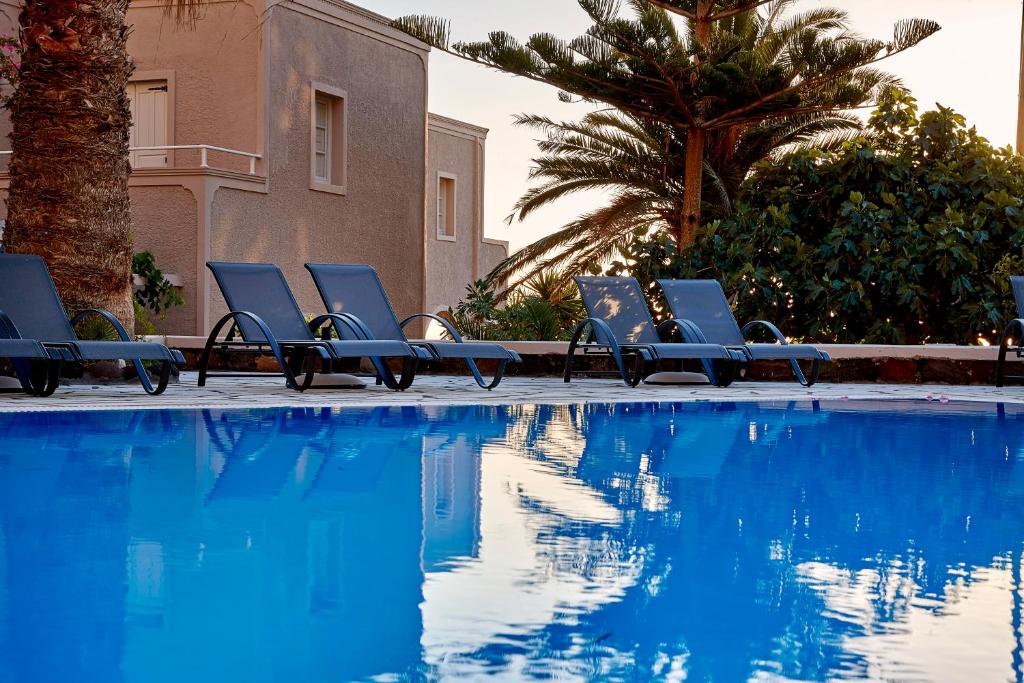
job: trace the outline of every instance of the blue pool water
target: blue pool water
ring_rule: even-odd
[[[1022,556],[1024,552],[1024,410],[992,405],[848,403],[545,406],[19,414],[0,416],[0,682],[300,681],[502,679],[743,681],[852,679],[1000,681],[1024,679]]]

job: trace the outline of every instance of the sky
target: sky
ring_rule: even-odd
[[[881,63],[884,69],[901,77],[924,109],[939,103],[957,110],[989,140],[1000,146],[1015,142],[1022,6],[1022,0],[801,0],[800,9],[824,6],[846,8],[855,31],[869,37],[890,38],[893,24],[900,19],[914,17],[935,19],[943,30],[911,50]],[[435,50],[430,55],[429,110],[488,128],[485,188],[485,232],[488,237],[509,241],[513,251],[555,230],[590,207],[599,197],[580,195],[540,211],[523,222],[505,223],[517,198],[526,190],[531,159],[536,155],[536,132],[512,125],[514,113],[535,113],[565,120],[575,119],[587,110],[586,105],[559,103],[555,88],[494,71]],[[482,40],[490,30],[502,29],[524,41],[531,33],[548,32],[567,39],[582,33],[590,24],[575,0],[362,0],[358,3],[389,18],[418,13],[450,18],[455,40]]]

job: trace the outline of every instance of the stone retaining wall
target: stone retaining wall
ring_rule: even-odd
[[[940,384],[958,385],[993,384],[995,372],[995,350],[972,347],[855,347],[837,345],[821,347],[833,356],[833,362],[823,365],[819,381],[838,383]],[[561,376],[567,348],[566,344],[518,342],[508,344],[522,355],[524,363],[509,366],[508,374],[515,376]],[[210,369],[275,372],[277,368],[273,358],[249,353],[234,352],[229,355],[214,354]],[[746,367],[745,379],[764,381],[786,381],[792,378],[788,363],[784,361],[762,361]],[[575,369],[584,372],[612,373],[614,369],[608,357],[589,354],[578,354]],[[468,374],[463,361],[448,361],[441,363],[425,363],[420,370],[422,374]],[[200,350],[180,344],[187,361],[186,369],[196,369]],[[352,372],[360,368],[356,360],[337,363],[336,370]],[[1024,374],[1024,362],[1010,365],[1010,374]],[[494,371],[494,361],[482,361],[478,364],[484,372]],[[668,366],[663,369],[673,370],[682,368]],[[364,361],[362,370],[370,370]]]

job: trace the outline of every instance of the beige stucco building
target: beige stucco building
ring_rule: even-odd
[[[313,313],[323,308],[302,265],[308,261],[369,263],[377,268],[399,314],[440,310],[459,301],[467,283],[484,275],[507,254],[507,244],[483,237],[483,190],[486,129],[427,113],[429,47],[390,27],[385,18],[340,0],[213,0],[193,28],[179,27],[158,0],[131,0],[129,50],[137,66],[128,91],[133,111],[131,199],[137,250],[152,250],[161,269],[178,277],[187,305],[171,312],[160,331],[179,335],[205,334],[226,308],[203,264],[208,260],[270,261],[281,265],[305,311]],[[0,0],[0,24],[15,25],[16,2]],[[7,176],[0,174],[0,189],[6,187]]]

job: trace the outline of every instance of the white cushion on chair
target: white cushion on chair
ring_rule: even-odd
[[[699,384],[706,385],[710,383],[707,377],[701,373],[689,372],[658,372],[647,377],[643,383],[658,385]]]
[[[311,388],[325,387],[346,388],[358,389],[366,387],[366,384],[359,378],[353,375],[340,373],[324,374],[318,373],[314,377]]]

